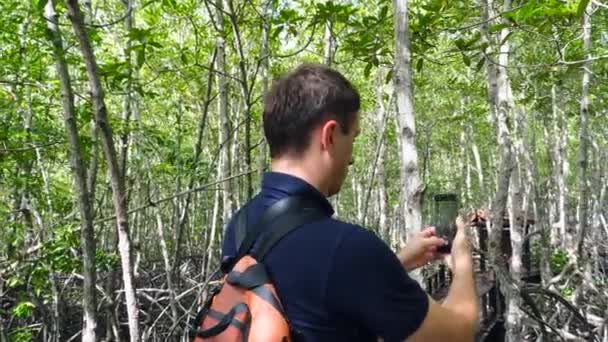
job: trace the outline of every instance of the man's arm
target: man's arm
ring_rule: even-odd
[[[463,341],[473,341],[479,318],[479,305],[474,283],[472,258],[465,232],[466,226],[460,218],[457,222],[458,231],[453,242],[452,253],[448,258],[448,265],[452,269],[453,277],[452,284],[445,301],[440,305],[429,297],[429,308],[426,316],[422,324],[415,333],[406,340],[410,342],[439,341],[448,341],[452,342]]]
[[[427,295],[417,282],[410,278],[395,254],[386,244],[370,231],[357,227],[349,232],[342,240],[330,260],[332,264],[327,281],[326,298],[328,308],[333,312],[352,321],[352,327],[375,335],[386,341],[402,341],[416,331],[421,325],[428,311],[429,299]]]

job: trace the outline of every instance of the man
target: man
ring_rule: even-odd
[[[396,255],[376,235],[361,227],[331,218],[334,210],[326,198],[338,193],[352,161],[353,143],[359,132],[359,116],[360,98],[358,92],[340,73],[324,65],[304,64],[275,82],[265,98],[263,119],[264,129],[272,160],[271,171],[264,175],[261,192],[245,206],[248,222],[255,222],[269,205],[287,196],[304,196],[316,202],[326,212],[327,218],[303,225],[282,239],[267,255],[264,262],[273,280],[291,326],[308,341],[430,341],[472,341],[478,315],[478,304],[474,289],[471,255],[464,232],[465,224],[460,220],[448,263],[454,275],[448,296],[441,305],[429,297],[406,272],[439,258],[435,249],[446,242],[434,236],[432,227],[410,238],[406,247]],[[235,224],[231,222],[226,229],[222,252],[224,257],[236,255]]]

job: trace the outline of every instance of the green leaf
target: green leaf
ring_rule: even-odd
[[[476,32],[470,40],[466,42],[465,48],[469,48],[472,46],[481,39],[481,34],[478,32]]]
[[[30,317],[32,313],[34,308],[36,307],[33,303],[29,302],[20,302],[14,309],[13,307],[12,313],[13,317],[18,318]]]
[[[7,282],[7,287],[10,288],[14,288],[23,284],[23,282],[18,277],[14,276],[10,278],[9,278]]]
[[[136,64],[138,68],[141,68],[143,66],[145,59],[145,49],[144,48],[136,50]]]
[[[499,23],[501,24],[494,25],[492,26],[488,29],[489,33],[495,33],[500,31],[505,28],[509,27],[509,25],[505,23]]]
[[[163,8],[164,7],[168,7],[172,9],[175,9],[176,5],[176,1],[174,0],[163,0],[161,4]]]
[[[509,38],[513,33],[513,31],[510,31],[502,40],[499,45],[500,46],[502,46]]]
[[[386,18],[388,11],[388,6],[386,5],[382,7],[380,11],[379,18]]]
[[[35,0],[35,4],[38,11],[42,12],[46,6],[47,0]]]
[[[149,45],[156,48],[162,48],[162,45],[159,43],[155,41],[151,41],[147,43]]]
[[[587,6],[588,6],[589,0],[581,0],[578,5],[577,10],[577,16],[582,17],[584,13]]]
[[[482,57],[478,62],[475,67],[476,72],[479,72],[485,63],[485,57]]]
[[[416,64],[416,70],[419,74],[422,71],[423,67],[423,65],[424,59],[420,58],[419,58]]]
[[[463,50],[465,45],[465,43],[463,39],[462,38],[458,38],[455,42],[455,44],[458,48],[459,50]]]
[[[462,55],[464,64],[467,66],[470,66],[471,62],[469,55],[468,57],[464,52]]]
[[[141,41],[139,42],[144,42],[150,37],[152,32],[151,29],[149,29],[131,28],[128,33],[128,37],[132,40]]]
[[[392,81],[393,75],[394,74],[393,69],[390,69],[387,73],[386,77],[385,78],[385,84],[387,84]]]
[[[369,77],[371,72],[371,69],[373,65],[370,61],[370,63],[367,63],[366,67],[365,65],[364,73],[365,77]]]

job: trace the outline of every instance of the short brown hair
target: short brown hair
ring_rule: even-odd
[[[339,72],[325,65],[307,63],[275,80],[271,88],[265,96],[263,118],[264,133],[270,148],[271,157],[277,157],[289,152],[290,153],[300,154],[310,145],[310,137],[312,130],[324,120],[332,118],[338,122],[342,128],[344,133],[348,133],[360,106],[360,95],[351,83]]]

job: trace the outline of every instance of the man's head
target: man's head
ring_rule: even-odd
[[[347,172],[348,167],[352,162],[352,152],[354,139],[359,131],[358,113],[360,106],[360,97],[357,91],[346,78],[336,71],[324,65],[312,64],[304,64],[274,82],[265,98],[263,119],[264,123],[264,132],[269,145],[273,162],[288,159],[302,163],[301,167],[315,173],[314,177],[323,179],[323,192],[330,196],[338,192]]]

